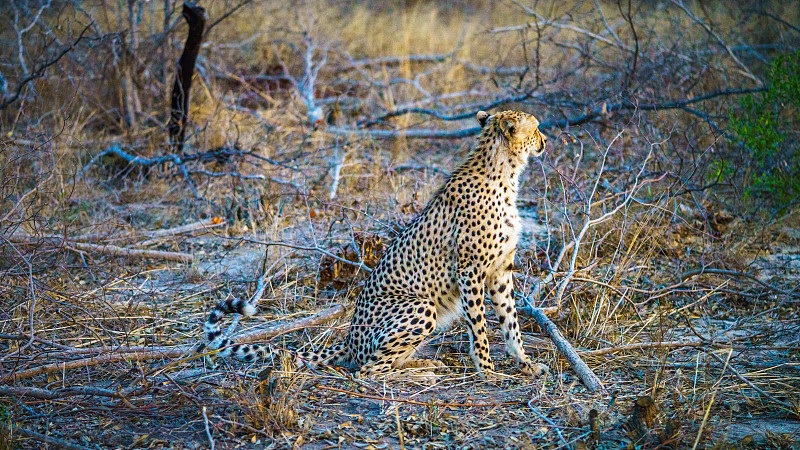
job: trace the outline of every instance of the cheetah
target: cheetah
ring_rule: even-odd
[[[392,242],[367,278],[357,299],[350,328],[344,340],[317,353],[299,352],[296,359],[313,364],[323,362],[357,368],[360,377],[379,377],[407,369],[444,367],[440,362],[414,358],[415,352],[435,329],[444,329],[461,317],[465,319],[470,340],[470,355],[478,373],[482,375],[495,370],[489,351],[485,296],[488,292],[503,334],[507,353],[517,359],[525,375],[538,375],[549,371],[546,365],[531,362],[523,348],[513,294],[512,268],[521,225],[516,203],[520,177],[530,156],[538,157],[544,152],[547,138],[538,128],[540,122],[533,116],[519,111],[504,111],[492,115],[480,110],[476,116],[482,129],[477,144],[464,161],[438,190],[419,215],[409,223]],[[229,312],[252,316],[256,307],[240,300],[229,300],[220,303],[210,314],[203,330],[210,348],[226,347],[219,354],[223,357],[231,355],[249,362],[258,357],[270,357],[274,351],[270,345],[238,345],[220,337],[220,319]]]

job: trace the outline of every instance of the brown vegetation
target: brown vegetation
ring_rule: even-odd
[[[67,448],[332,447],[570,447],[579,448],[788,447],[800,445],[800,204],[752,193],[749,152],[729,129],[730,114],[740,114],[739,97],[769,88],[769,61],[800,46],[798,2],[711,3],[682,1],[394,2],[375,4],[344,1],[288,3],[251,0],[201,2],[208,15],[194,78],[183,154],[173,153],[168,140],[169,98],[187,27],[174,0],[101,2],[27,0],[0,4],[0,448],[59,446]],[[521,109],[539,117],[552,145],[542,160],[531,161],[520,196],[525,231],[518,249],[517,291],[526,348],[554,372],[547,380],[524,378],[502,354],[500,336],[491,343],[501,376],[485,380],[475,377],[462,326],[437,335],[424,351],[447,363],[450,371],[431,383],[359,381],[338,368],[296,369],[289,361],[208,369],[201,356],[187,351],[198,342],[204,316],[217,301],[230,296],[260,298],[258,316],[237,322],[237,335],[261,336],[286,349],[323,346],[341,338],[353,302],[362,281],[398,228],[416,215],[472,143],[477,110]],[[591,394],[531,316],[545,312],[606,388]]]

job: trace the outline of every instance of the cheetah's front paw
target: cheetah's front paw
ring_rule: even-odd
[[[525,375],[532,376],[549,375],[549,367],[543,364],[529,362],[525,362],[521,364],[521,370]]]

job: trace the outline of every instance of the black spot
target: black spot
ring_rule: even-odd
[[[217,337],[222,334],[222,331],[220,330],[216,330],[214,331],[208,332],[207,337],[208,341],[212,341],[213,340]]]

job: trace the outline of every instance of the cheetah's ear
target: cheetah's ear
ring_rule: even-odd
[[[488,113],[484,111],[479,111],[476,116],[477,119],[482,129],[485,125],[489,117]]]
[[[517,124],[517,120],[511,117],[507,117],[499,120],[499,126],[504,136],[509,140],[513,137],[516,132]]]

